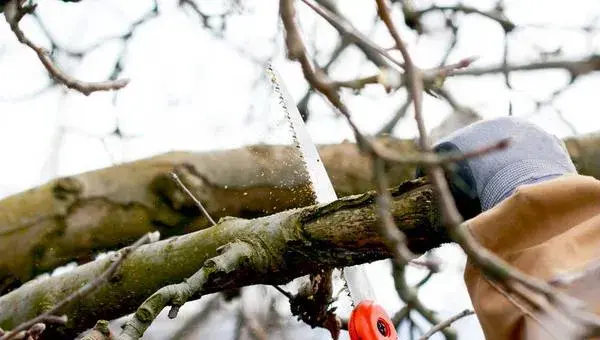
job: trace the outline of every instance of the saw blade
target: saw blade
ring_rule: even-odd
[[[306,128],[303,120],[292,98],[276,70],[269,64],[266,68],[268,74],[275,93],[290,125],[294,144],[300,151],[300,156],[304,165],[304,169],[307,173],[314,198],[314,203],[319,204],[325,204],[338,200],[330,179],[323,164],[316,148]],[[360,301],[367,300],[373,300],[375,296],[371,287],[370,281],[365,271],[365,265],[360,265],[345,268],[343,272],[352,299],[355,304]]]

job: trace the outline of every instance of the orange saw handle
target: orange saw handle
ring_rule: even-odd
[[[351,340],[397,340],[398,338],[397,332],[393,323],[383,308],[374,302],[369,300],[365,300],[360,302],[351,313],[348,325],[348,329]]]

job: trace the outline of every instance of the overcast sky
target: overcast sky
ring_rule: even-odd
[[[159,1],[160,15],[138,27],[127,46],[118,39],[111,40],[92,50],[80,60],[63,55],[56,56],[69,74],[84,80],[105,80],[112,71],[115,61],[123,55],[123,76],[132,82],[118,93],[97,93],[87,96],[59,87],[47,88],[48,76],[33,52],[18,43],[6,24],[0,25],[0,146],[5,166],[0,169],[0,197],[37,185],[57,176],[79,173],[172,150],[211,150],[236,147],[261,142],[276,143],[289,140],[288,130],[282,123],[282,113],[272,100],[270,87],[256,63],[271,57],[295,98],[299,100],[307,89],[298,65],[285,61],[276,1],[244,1],[247,10],[228,19],[225,39],[218,38],[202,27],[197,16],[189,8],[181,11],[175,0]],[[561,137],[577,132],[588,133],[599,129],[598,113],[600,77],[592,75],[581,79],[554,102],[573,127],[564,124],[551,106],[536,112],[533,99],[542,100],[569,80],[563,71],[545,71],[512,76],[514,91],[508,91],[501,76],[449,79],[447,85],[461,103],[471,107],[486,118],[507,115],[510,101],[516,115],[524,116]],[[561,1],[510,0],[505,2],[508,17],[518,25],[531,25],[513,34],[510,41],[510,62],[535,60],[538,49],[553,50],[561,46],[564,58],[576,59],[600,51],[600,34],[583,34],[573,28],[592,23],[599,27],[600,4],[597,0]],[[56,42],[67,50],[82,51],[100,40],[128,31],[131,23],[146,14],[152,5],[150,1],[87,0],[70,4],[52,0],[39,1],[38,14]],[[503,32],[497,24],[472,14],[461,19],[458,45],[448,61],[453,62],[465,57],[478,56],[477,67],[501,63]],[[447,261],[446,270],[421,291],[421,297],[428,306],[447,316],[470,306],[461,275],[464,258],[455,250],[444,248],[438,253]],[[364,133],[374,133],[390,118],[407,95],[403,90],[389,96],[379,87],[367,88],[360,97],[344,92],[344,97]],[[417,64],[422,67],[435,67],[447,48],[450,35],[442,32],[440,17],[432,14],[426,22],[435,33],[420,37],[407,30],[401,32]],[[353,137],[345,121],[336,116],[321,98],[315,95],[309,104],[314,114],[308,125],[312,137],[318,143],[335,143]],[[310,47],[318,50],[317,60],[324,62],[335,45],[336,32],[304,6],[298,4],[301,25]],[[374,1],[353,0],[351,7],[342,1],[340,7],[356,27],[382,46],[391,46],[392,42],[383,26],[373,27]],[[348,79],[375,72],[356,49],[349,49],[330,74],[338,79]],[[442,101],[428,96],[423,107],[428,128],[436,127],[452,110]],[[401,305],[393,290],[393,283],[390,275],[377,275],[384,306],[393,313]],[[21,24],[27,35],[39,44],[49,47],[49,40],[33,19],[26,17]],[[414,122],[409,114],[394,130],[395,136],[413,138],[416,132]],[[227,1],[197,0],[206,13],[219,13],[230,8]],[[461,329],[469,329],[468,340],[482,337],[472,316],[459,322]],[[127,139],[123,140],[108,136],[118,120]],[[494,5],[492,1],[471,0],[463,3],[486,9]],[[387,263],[377,263],[372,273],[389,272]],[[423,274],[415,269],[410,278],[416,280]],[[418,8],[432,2],[413,0]],[[435,1],[439,5],[455,3],[451,1]],[[561,27],[550,31],[548,24]]]

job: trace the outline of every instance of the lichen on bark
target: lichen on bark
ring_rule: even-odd
[[[71,321],[64,327],[51,327],[45,332],[46,336],[74,336],[79,332],[94,325],[97,320],[108,319],[133,312],[146,298],[162,287],[178,283],[191,276],[206,264],[206,260],[217,257],[222,246],[241,241],[252,246],[251,266],[241,266],[227,275],[204,283],[202,291],[191,298],[196,298],[200,295],[255,284],[281,284],[325,268],[339,267],[379,260],[389,257],[388,249],[372,230],[377,222],[373,192],[362,195],[348,197],[330,204],[294,209],[255,219],[222,218],[216,226],[181,236],[174,237],[140,247],[129,255],[110,282],[100,287],[86,298],[69,307],[64,311]],[[42,312],[40,302],[46,300],[57,301],[97,276],[107,265],[107,259],[101,259],[81,266],[67,273],[32,282],[0,298],[0,328],[9,329]],[[409,241],[417,250],[434,247],[446,241],[443,236],[431,237],[427,233],[442,229],[435,214],[430,214],[434,203],[421,198],[431,195],[431,188],[421,179],[392,190],[394,200],[392,205],[399,227],[409,235]],[[43,306],[51,305],[44,301]]]

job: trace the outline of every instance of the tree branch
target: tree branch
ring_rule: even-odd
[[[19,23],[23,16],[35,10],[35,6],[27,6],[23,7],[21,0],[11,0],[6,5],[4,9],[4,13],[6,20],[10,26],[18,41],[32,49],[36,54],[46,69],[53,79],[69,88],[74,89],[86,95],[96,91],[104,91],[117,90],[126,86],[130,80],[124,79],[112,81],[96,82],[84,82],[76,79],[66,74],[54,64],[46,50],[32,42],[19,27]]]
[[[17,287],[37,275],[73,261],[86,261],[96,252],[116,249],[133,242],[146,233],[158,230],[162,235],[169,236],[198,230],[209,226],[209,222],[198,210],[193,202],[168,175],[174,170],[216,220],[227,215],[250,218],[307,205],[311,203],[301,195],[307,184],[306,179],[292,175],[293,170],[301,166],[291,147],[257,145],[233,150],[201,153],[173,152],[108,168],[54,180],[44,185],[0,200],[0,270],[0,287],[3,292]],[[360,193],[374,189],[368,157],[360,154],[354,143],[320,146],[319,152],[339,197]],[[600,136],[591,136],[564,140],[580,173],[600,178]],[[415,165],[389,163],[386,168],[390,186],[396,186],[415,175]],[[413,141],[390,138],[379,138],[374,142],[408,158],[411,154],[417,156],[417,149]]]
[[[173,300],[173,295],[160,295],[151,299],[157,303],[151,314],[160,311],[162,305],[179,305],[189,298],[197,298],[205,294],[255,284],[284,284],[295,278],[323,269],[353,265],[388,258],[391,254],[374,228],[378,222],[375,192],[347,197],[329,204],[287,211],[253,220],[234,218],[220,219],[219,225],[196,232],[143,246],[132,252],[119,268],[112,279],[75,305],[66,307],[63,311],[71,321],[65,326],[50,327],[44,334],[65,337],[71,337],[94,324],[98,319],[107,319],[132,312],[149,296],[162,287],[182,282],[204,267],[200,287],[195,293]],[[9,329],[43,312],[45,308],[60,300],[97,276],[109,265],[109,259],[105,258],[81,266],[69,272],[30,283],[0,298],[0,327]],[[395,222],[407,236],[408,245],[413,251],[421,253],[448,241],[437,219],[430,187],[421,179],[408,182],[390,191],[392,198],[391,211]],[[238,264],[217,276],[206,271],[210,263],[223,265],[219,253],[242,241],[246,261],[231,263]]]
[[[112,277],[122,263],[132,251],[134,251],[140,246],[146,243],[155,241],[155,239],[158,239],[158,235],[146,234],[132,245],[131,247],[125,248],[118,252],[107,269],[97,277],[92,280],[60,301],[54,306],[42,314],[36,317],[22,323],[8,333],[0,337],[0,340],[9,340],[14,338],[18,333],[46,320],[50,319],[62,310],[66,306],[73,303],[89,294]]]
[[[433,327],[418,340],[426,340],[428,339],[438,331],[442,331],[448,327],[453,323],[458,320],[464,317],[474,314],[473,310],[466,309],[461,312],[444,321],[439,323]]]
[[[570,60],[562,59],[545,61],[521,63],[517,64],[509,64],[505,66],[503,64],[481,67],[473,67],[466,69],[458,70],[453,73],[453,76],[478,76],[488,74],[521,71],[530,71],[552,69],[563,69],[569,72],[573,78],[579,76],[592,72],[600,70],[600,55],[593,55],[577,60]]]

